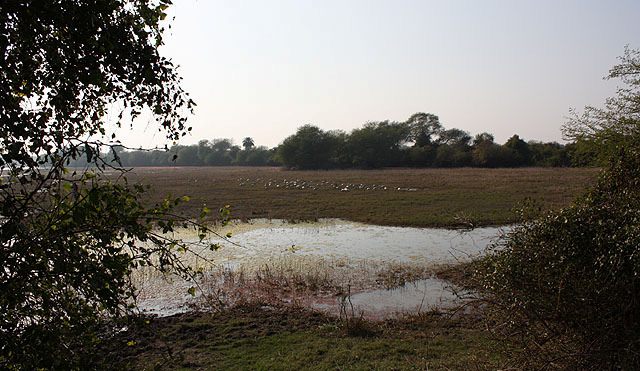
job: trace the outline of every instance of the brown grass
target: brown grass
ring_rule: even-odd
[[[464,168],[458,169],[396,169],[374,170],[292,171],[273,168],[221,167],[176,167],[172,168],[138,168],[128,175],[129,182],[151,184],[152,188],[148,195],[148,201],[158,201],[170,194],[174,197],[189,195],[192,201],[180,205],[179,211],[190,217],[196,217],[203,203],[213,210],[231,204],[232,217],[241,219],[262,218],[279,218],[291,220],[314,220],[318,218],[337,218],[382,225],[456,227],[471,222],[474,226],[507,224],[515,220],[513,209],[527,197],[538,200],[544,208],[559,208],[567,205],[587,186],[594,183],[598,169],[548,168],[487,169]],[[217,215],[210,215],[211,222]]]

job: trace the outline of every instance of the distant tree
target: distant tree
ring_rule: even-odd
[[[127,165],[134,167],[140,167],[151,166],[151,158],[149,152],[138,150],[130,151],[127,161]]]
[[[531,160],[533,165],[538,166],[553,167],[570,166],[570,160],[569,160],[567,147],[556,142],[550,142],[546,143],[535,141],[529,141],[528,144],[531,151]]]
[[[267,160],[267,166],[281,166],[284,164],[283,163],[278,155],[277,150],[278,152],[278,147],[274,147],[274,148],[269,149],[269,156]]]
[[[188,146],[184,146],[177,152],[176,165],[183,166],[198,166],[202,165],[202,164],[198,155],[198,146],[192,145]]]
[[[332,167],[337,167],[342,168],[352,166],[351,157],[347,149],[347,143],[349,135],[341,130],[332,130],[327,132],[328,138],[331,144],[330,145],[332,149],[330,153],[329,161],[332,165]]]
[[[170,165],[170,160],[172,156],[173,155],[169,152],[165,150],[155,150],[150,153],[152,167],[153,166],[166,166]]]
[[[491,143],[495,142],[494,141],[494,137],[492,134],[485,132],[478,134],[474,137],[472,144],[474,147],[478,145],[483,142],[487,141]]]
[[[239,146],[235,145],[232,145],[230,149],[229,147],[228,154],[229,158],[231,159],[232,163],[235,161],[239,154],[242,150]]]
[[[222,139],[214,139],[210,144],[212,149],[217,152],[226,152],[230,150],[233,146],[232,141],[229,139],[224,138]]]
[[[254,147],[255,144],[253,139],[250,137],[245,137],[242,142],[242,144],[245,150]]]
[[[431,145],[440,134],[443,128],[439,121],[439,116],[429,113],[414,113],[406,122],[410,131],[409,139],[413,141],[416,146],[421,147]]]
[[[460,145],[467,146],[471,140],[471,137],[468,132],[459,129],[453,128],[454,129],[442,130],[440,131],[438,141],[439,144],[455,144]]]
[[[405,123],[383,121],[381,122],[369,122],[359,129],[354,129],[348,137],[346,145],[354,166],[368,168],[377,168],[387,166],[399,166],[406,163],[408,153],[401,147],[410,139],[410,127]]]
[[[471,166],[472,162],[472,152],[470,151],[470,147],[463,144],[443,144],[438,147],[435,162],[435,166],[440,167],[460,167]]]
[[[121,162],[121,156],[124,152],[125,150],[123,146],[121,145],[111,145],[110,147],[109,145],[109,150],[105,159],[108,163],[117,163]]]
[[[438,147],[434,145],[430,145],[418,146],[415,145],[409,149],[409,161],[408,165],[412,166],[421,167],[427,167],[436,166],[435,162],[437,155],[438,151]]]
[[[233,147],[232,141],[229,139],[224,139],[216,138],[209,142],[209,145],[211,149],[211,152],[209,152],[204,160],[204,164],[211,166],[226,166],[230,165],[235,158],[235,154],[232,154],[231,150]]]
[[[246,157],[246,165],[251,166],[266,166],[271,155],[268,148],[264,146],[261,146],[256,148],[251,149]]]
[[[210,142],[207,140],[200,140],[197,145],[198,151],[197,155],[198,157],[199,163],[203,165],[207,165],[207,160],[213,151],[211,147]]]
[[[338,145],[335,137],[329,133],[325,132],[317,127],[312,125],[305,125],[297,129],[297,133],[286,138],[278,148],[278,156],[286,167],[300,169],[324,169],[337,166],[333,161]]]
[[[516,166],[523,166],[530,165],[532,155],[528,143],[521,139],[520,139],[518,135],[513,135],[504,145],[504,147],[513,150],[513,160],[512,164]]]
[[[514,151],[510,149],[492,142],[484,141],[476,146],[472,153],[472,157],[473,165],[479,167],[487,167],[491,168],[502,167],[511,167],[516,165],[514,157]]]
[[[250,153],[252,149],[243,149],[239,151],[238,151],[232,161],[232,165],[237,166],[244,166],[248,165],[246,163],[247,157]]]

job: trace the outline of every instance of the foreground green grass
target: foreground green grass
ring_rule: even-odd
[[[477,317],[451,319],[446,316],[431,314],[380,323],[359,322],[347,329],[344,321],[328,318],[319,314],[289,309],[270,309],[258,307],[239,307],[232,311],[212,316],[208,314],[195,314],[153,319],[149,324],[144,324],[120,339],[121,347],[113,356],[134,369],[168,369],[199,370],[203,369],[280,370],[312,369],[317,370],[427,370],[453,369],[488,370],[507,367],[513,351],[490,336]]]

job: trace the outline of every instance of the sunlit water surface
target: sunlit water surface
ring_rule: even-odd
[[[192,258],[191,263],[210,269],[223,269],[252,271],[268,264],[276,264],[303,271],[341,269],[340,274],[347,282],[366,281],[366,276],[387,266],[428,267],[465,261],[484,252],[486,247],[500,235],[501,228],[479,228],[467,231],[427,228],[377,226],[331,219],[310,223],[289,223],[279,220],[254,220],[247,223],[235,223],[219,230],[218,234],[223,236],[230,232],[232,236],[228,241],[215,236],[209,237],[204,241],[221,245],[220,250],[212,251],[204,248],[197,251],[202,258]],[[431,309],[456,305],[460,302],[448,283],[434,278],[425,278],[392,290],[381,289],[359,290],[350,296],[349,309],[376,317],[383,317],[399,313],[414,313]],[[166,280],[156,275],[140,275],[137,284],[140,289],[140,308],[146,312],[161,315],[170,315],[187,310],[190,302],[198,300],[184,293],[192,285],[179,279]],[[339,312],[338,299],[324,300],[306,300],[309,306],[332,313]],[[175,236],[187,241],[197,241],[194,232],[185,231]]]

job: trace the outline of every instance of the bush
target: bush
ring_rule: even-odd
[[[640,369],[640,150],[627,148],[610,168],[602,173],[597,184],[571,206],[557,212],[551,212],[542,218],[522,224],[509,233],[493,254],[486,258],[484,268],[480,270],[485,298],[492,302],[500,315],[500,319],[521,335],[528,348],[536,352],[527,354],[545,357],[546,361],[572,368],[607,368]]]

